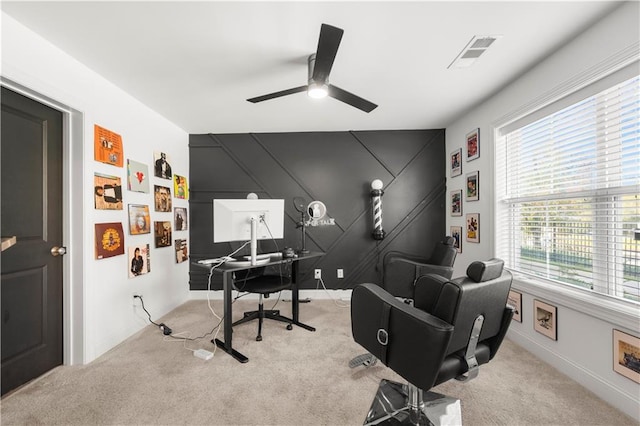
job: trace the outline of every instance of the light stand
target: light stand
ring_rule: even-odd
[[[296,224],[296,228],[301,228],[301,238],[302,248],[298,252],[301,254],[307,254],[310,252],[306,248],[306,224],[305,219],[306,201],[301,197],[295,197],[293,200],[295,208],[301,214],[301,218],[300,222]]]

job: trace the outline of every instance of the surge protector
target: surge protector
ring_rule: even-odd
[[[213,353],[204,349],[198,349],[193,352],[194,356],[195,356],[204,360],[209,360],[213,358]]]

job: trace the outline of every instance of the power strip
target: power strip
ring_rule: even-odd
[[[194,356],[200,358],[204,360],[209,360],[213,358],[213,353],[204,349],[198,349],[193,352]]]

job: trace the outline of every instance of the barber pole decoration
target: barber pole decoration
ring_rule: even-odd
[[[383,182],[379,179],[375,179],[371,184],[372,192],[371,190],[372,204],[373,218],[374,230],[372,234],[375,240],[381,240],[385,238],[385,233],[382,227],[382,195],[384,194],[383,187]]]

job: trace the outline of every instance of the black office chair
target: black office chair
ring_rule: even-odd
[[[470,263],[466,276],[451,280],[434,274],[418,277],[413,295],[414,306],[404,303],[376,284],[361,284],[353,290],[351,304],[352,331],[354,340],[406,380],[406,385],[383,379],[364,424],[376,424],[383,421],[393,424],[430,424],[429,415],[434,423],[461,424],[460,401],[428,391],[435,386],[453,378],[464,381],[477,377],[480,365],[487,363],[496,355],[511,322],[513,308],[506,305],[512,279],[511,274],[503,269],[503,261],[499,259]]]
[[[419,276],[432,273],[440,275],[447,278],[451,278],[453,271],[453,267],[457,254],[457,250],[454,246],[455,241],[454,237],[446,236],[443,240],[436,245],[431,253],[429,257],[415,255],[397,251],[390,251],[386,253],[383,258],[383,278],[382,287],[395,296],[407,299],[412,299],[414,283]]]
[[[234,288],[238,291],[259,294],[259,301],[258,310],[245,312],[242,318],[231,325],[236,326],[253,320],[258,319],[258,333],[255,341],[261,341],[262,337],[261,333],[264,319],[269,319],[287,323],[287,329],[291,331],[293,319],[280,315],[280,310],[264,310],[263,298],[269,298],[270,295],[292,287],[292,263],[286,263],[272,266],[251,269],[244,271],[234,273]]]

